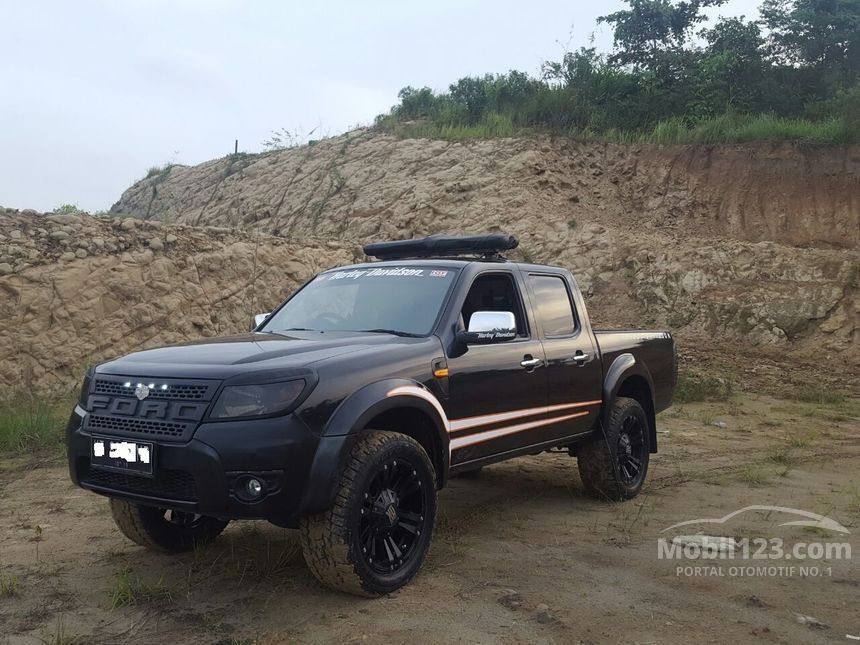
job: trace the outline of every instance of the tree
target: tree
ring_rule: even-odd
[[[712,28],[700,30],[700,34],[708,43],[696,68],[696,95],[698,100],[699,116],[711,116],[729,111],[736,112],[750,112],[761,109],[761,92],[765,68],[763,58],[764,41],[758,23],[745,21],[742,15],[738,18],[722,18]]]
[[[615,51],[610,59],[613,63],[630,67],[637,71],[656,71],[673,57],[666,54],[678,55],[683,52],[685,46],[693,37],[695,27],[707,18],[702,13],[702,8],[724,4],[725,0],[694,0],[675,2],[668,0],[625,0],[630,8],[599,17],[597,22],[613,25]]]
[[[860,77],[860,0],[764,0],[760,10],[762,22],[769,30],[769,41],[772,56],[778,64],[797,66],[811,66],[824,72],[830,81],[844,88],[857,82]]]

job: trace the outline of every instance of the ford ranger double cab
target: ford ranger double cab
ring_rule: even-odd
[[[517,245],[515,236],[489,235],[472,237],[434,237],[366,245],[365,253],[379,261],[331,269],[314,276],[271,313],[259,315],[251,333],[141,351],[97,365],[88,371],[67,429],[69,469],[74,484],[107,497],[117,526],[131,540],[154,551],[179,552],[215,539],[233,519],[264,519],[282,527],[298,528],[305,560],[313,574],[327,586],[370,597],[391,592],[406,584],[419,570],[430,545],[437,508],[437,493],[451,477],[521,455],[560,449],[576,457],[585,490],[609,500],[629,499],[640,493],[657,441],[654,415],[671,404],[677,371],[673,338],[665,331],[594,331],[573,275],[563,268],[507,261],[501,254]]]

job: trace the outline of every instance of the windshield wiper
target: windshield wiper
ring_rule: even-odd
[[[286,335],[287,332],[296,331],[317,331],[312,329],[300,327],[295,327],[276,331],[272,330],[266,329],[258,331],[257,333],[264,333],[280,335]]]
[[[373,329],[357,330],[363,333],[383,333],[390,334],[402,337],[418,338],[425,337],[421,334],[417,334],[398,330],[382,328],[377,328]]]

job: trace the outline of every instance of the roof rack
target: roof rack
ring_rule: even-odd
[[[413,258],[434,258],[468,255],[476,256],[486,260],[505,261],[500,252],[516,248],[519,242],[517,236],[498,234],[477,236],[451,236],[435,235],[423,238],[366,244],[363,248],[365,254],[383,260],[391,260]]]

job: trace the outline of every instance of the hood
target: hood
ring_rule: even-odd
[[[400,338],[393,335],[343,332],[293,332],[289,335],[253,333],[196,341],[172,346],[136,352],[102,364],[97,369],[97,373],[136,376],[203,378],[224,378],[238,374],[271,369],[284,369],[309,366],[316,362],[371,348],[383,349],[387,346],[397,346],[419,342],[425,339]]]

